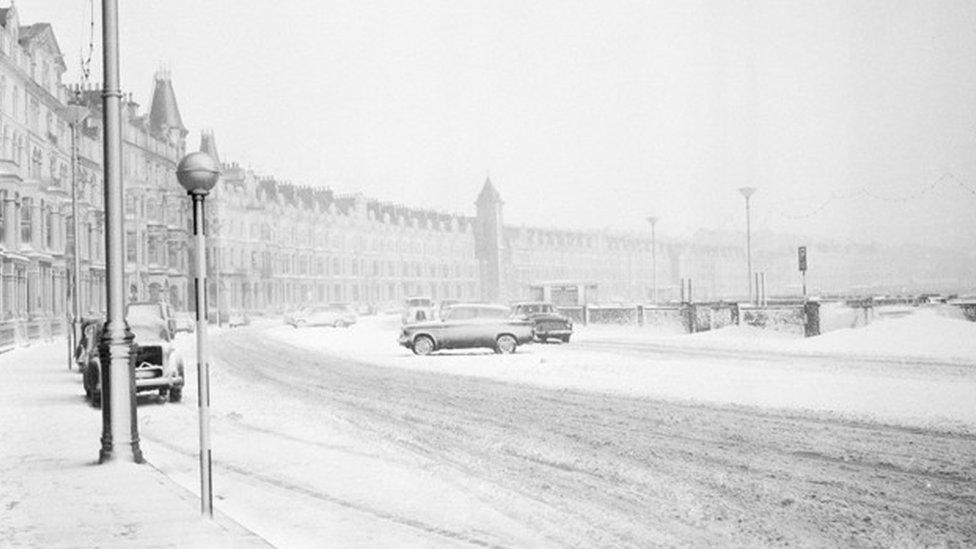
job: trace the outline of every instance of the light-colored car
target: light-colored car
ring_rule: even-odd
[[[174,330],[176,332],[186,332],[190,333],[194,332],[196,323],[194,317],[194,313],[183,311],[173,312]]]
[[[345,304],[332,304],[326,307],[315,307],[303,309],[292,314],[286,318],[286,322],[296,328],[307,326],[331,326],[339,328],[343,327],[347,327],[357,322],[357,316]]]
[[[436,319],[437,309],[433,300],[427,297],[408,297],[404,302],[403,308],[401,311],[401,323],[405,325],[423,321],[428,321]]]
[[[444,309],[440,320],[406,325],[402,327],[399,343],[403,346],[411,349],[416,355],[426,355],[442,349],[489,348],[498,353],[506,354],[513,353],[519,345],[531,342],[533,338],[533,324],[529,321],[512,317],[510,308],[503,305],[469,304],[457,304]]]
[[[242,326],[246,326],[250,324],[250,319],[249,315],[245,312],[237,311],[233,311],[235,312],[230,312],[227,318],[227,325],[232,328]]]
[[[135,355],[135,387],[137,392],[158,391],[160,397],[168,397],[170,402],[179,402],[182,398],[182,390],[185,382],[184,371],[184,362],[173,343],[173,335],[169,326],[170,318],[165,318],[158,303],[130,303],[126,310],[126,321],[134,337],[130,351]],[[98,353],[90,351],[86,353],[87,363],[83,371],[83,382],[86,395],[93,405],[100,405],[101,397],[101,375]],[[100,322],[85,328],[83,343],[93,349],[100,337],[104,325]]]

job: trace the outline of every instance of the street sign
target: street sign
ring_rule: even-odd
[[[806,246],[800,246],[798,249],[798,255],[799,271],[803,272],[807,272],[807,250]]]

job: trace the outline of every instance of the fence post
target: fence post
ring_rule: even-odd
[[[638,326],[643,327],[645,323],[645,311],[644,306],[639,304],[637,307],[637,322]]]
[[[589,318],[588,307],[586,304],[582,305],[581,318],[582,316],[582,322],[584,326],[588,325],[589,321]]]

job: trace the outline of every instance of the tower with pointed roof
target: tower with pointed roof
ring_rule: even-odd
[[[500,301],[507,298],[503,281],[504,270],[503,266],[504,234],[502,210],[503,202],[499,193],[493,184],[489,177],[485,181],[475,203],[476,207],[476,222],[475,241],[476,257],[479,263],[479,275],[482,297],[485,301]]]
[[[206,130],[201,132],[201,139],[199,151],[206,153],[214,159],[218,165],[221,165],[221,161],[217,148],[214,134],[212,130]]]
[[[185,137],[188,132],[183,123],[179,110],[169,71],[161,70],[156,73],[152,100],[149,115],[149,129],[155,136],[167,138],[175,142]]]

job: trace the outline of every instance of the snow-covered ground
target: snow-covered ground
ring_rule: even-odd
[[[976,430],[976,338],[976,324],[944,316],[937,310],[921,310],[911,315],[880,320],[861,328],[838,330],[819,337],[805,339],[777,332],[738,326],[692,335],[673,335],[635,327],[579,326],[571,344],[534,344],[521,347],[516,355],[498,356],[486,350],[450,351],[419,358],[397,344],[398,318],[391,316],[366,317],[349,329],[268,327],[266,335],[295,346],[384,366],[479,377],[543,386],[692,401],[815,411],[917,426]]]
[[[287,547],[466,546],[770,545],[784,539],[802,545],[951,543],[968,535],[972,433],[976,431],[976,325],[927,310],[808,340],[739,326],[685,337],[628,327],[579,326],[571,344],[532,344],[507,357],[484,351],[455,351],[419,358],[396,344],[400,321],[394,316],[365,317],[351,329],[293,328],[265,320],[241,330],[212,330],[213,359],[212,386],[215,506],[275,545]],[[41,379],[57,383],[59,415],[50,414],[51,388],[41,385],[8,404],[25,416],[8,415],[4,431],[13,447],[22,448],[28,434],[41,441],[30,417],[83,425],[74,454],[92,459],[100,412],[81,403],[81,381],[53,359],[62,348],[51,346],[5,354],[0,361],[48,353]],[[198,490],[195,367],[188,363],[189,386],[183,404],[157,403],[143,396],[138,411],[143,450],[153,466],[189,490]],[[40,526],[56,532],[56,525],[34,521],[46,498],[93,483],[82,476],[52,475],[19,459],[18,492],[43,494],[11,524],[13,536]],[[141,494],[104,493],[120,521]],[[193,337],[183,334],[177,341],[185,356],[193,357]],[[845,421],[849,417],[879,420],[895,427]],[[57,462],[58,470],[88,465]],[[85,517],[64,512],[80,526]]]

